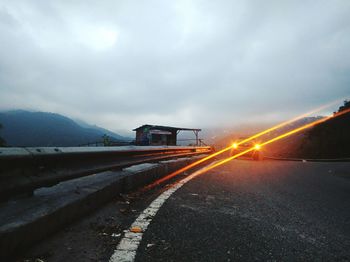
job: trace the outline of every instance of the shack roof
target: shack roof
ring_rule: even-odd
[[[152,125],[146,124],[144,125],[143,125],[132,130],[134,131],[138,131],[136,130],[147,128],[151,129],[166,130],[170,130],[175,131],[173,130],[179,131],[177,130],[192,131],[201,131],[201,129],[190,128],[186,128],[174,127],[168,126]]]

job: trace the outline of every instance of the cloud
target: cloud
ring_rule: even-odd
[[[36,1],[26,2],[13,0],[0,3],[0,109],[20,108],[61,113],[112,129],[130,129],[145,123],[200,127],[211,127],[234,125],[252,121],[261,122],[278,121],[349,94],[350,45],[350,5],[348,1],[204,1],[148,1],[144,3],[112,1]]]

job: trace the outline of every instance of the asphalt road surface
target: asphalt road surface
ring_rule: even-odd
[[[136,255],[136,261],[350,261],[350,163],[311,163],[276,161],[259,161],[235,160],[223,166],[218,167],[189,181],[169,197],[152,220],[144,234]],[[161,187],[147,193],[124,196],[103,208],[84,220],[75,224],[44,242],[28,252],[19,260],[40,258],[46,261],[108,261],[118,243],[123,236],[123,231],[128,229],[135,219],[165,188]]]

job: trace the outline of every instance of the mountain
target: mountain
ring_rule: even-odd
[[[298,157],[299,155],[300,148],[304,140],[308,133],[312,128],[306,129],[284,138],[280,140],[275,141],[275,142],[265,146],[262,150],[265,156],[284,157]],[[294,129],[318,120],[322,118],[322,115],[317,117],[307,117],[300,119],[285,126],[279,129],[273,131],[269,133],[265,136],[263,136],[263,141],[271,139]]]
[[[298,151],[303,140],[306,135],[308,130],[305,130],[288,137],[287,137],[265,146],[261,149],[262,153],[266,156],[272,156],[287,157],[296,156],[296,152]],[[278,129],[272,131],[264,135],[253,140],[252,143],[259,143],[271,139],[291,130],[312,122],[323,117],[320,116],[318,117],[306,117],[286,125]],[[225,147],[231,144],[235,141],[239,141],[263,130],[270,127],[266,127],[264,128],[260,128],[258,132],[257,130],[242,132],[233,132],[227,135],[216,140],[216,144],[220,147]]]
[[[2,137],[0,137],[0,147],[7,145],[6,144]],[[0,128],[1,130],[2,126],[0,123]]]
[[[124,141],[124,140],[128,141],[132,141],[134,138],[123,136],[109,130],[98,126],[97,125],[93,125],[86,123],[86,122],[79,119],[74,119],[75,122],[79,125],[84,128],[92,129],[100,131],[104,134],[105,134],[110,137],[113,137],[118,140]]]
[[[311,159],[322,159],[345,158],[350,158],[350,112],[348,112],[343,114],[301,132],[271,144],[265,147],[265,155],[279,156],[284,157],[291,157]],[[338,113],[342,111],[350,109],[350,101],[345,101],[343,106],[339,107]]]
[[[135,140],[135,135],[134,131],[126,132],[125,130],[121,130],[122,133],[126,133],[122,135],[120,135],[107,129],[95,125],[91,125],[90,128],[98,130],[107,135],[113,137],[117,138],[117,140],[120,140],[131,141]]]
[[[235,141],[244,139],[269,128],[274,125],[261,125],[260,123],[259,128],[253,126],[249,128],[247,127],[244,129],[240,128],[235,130],[226,131],[225,135],[218,136],[215,140],[215,145],[228,145]],[[290,130],[301,126],[321,118],[322,117],[306,117],[293,122],[288,124],[278,129],[272,131],[260,137],[255,139],[254,142],[265,141],[273,137],[277,136]]]
[[[350,112],[346,112],[345,110],[350,110],[350,101],[345,101],[343,106],[339,107],[338,113],[343,111],[343,114],[328,120],[312,127],[304,130],[265,146],[261,150],[264,156],[301,158],[306,159],[322,159],[345,158],[350,158]],[[253,142],[257,143],[271,139],[296,128],[322,118],[323,117],[306,117],[287,125],[282,128],[273,131],[254,140]],[[217,140],[216,145],[220,148],[228,146],[237,140],[251,136],[254,132],[248,132],[244,134],[240,133],[232,133]]]
[[[320,124],[316,126],[309,130],[301,141],[296,153],[297,156],[305,158],[318,158],[322,159],[333,158],[350,158],[350,112],[346,112],[345,110],[350,110],[350,101],[345,101],[343,106],[339,107],[338,113],[343,111],[344,114],[338,116]]]
[[[130,138],[126,138],[105,129],[95,126],[88,125],[87,127],[83,127],[68,117],[53,113],[41,112],[32,112],[21,110],[14,110],[12,111],[0,112],[0,122],[3,126],[0,130],[0,135],[6,142],[7,146],[74,146],[101,141],[104,134],[109,135],[111,142],[120,141],[130,141]]]

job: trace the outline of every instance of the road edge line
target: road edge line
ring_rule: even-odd
[[[133,262],[135,259],[137,250],[142,240],[143,234],[147,229],[153,218],[154,218],[158,211],[169,197],[185,184],[202,173],[201,171],[206,169],[207,167],[216,163],[216,161],[196,171],[185,178],[171,185],[170,188],[165,191],[156,198],[136,219],[125,233],[123,237],[120,241],[111,257],[110,256],[109,262]]]

